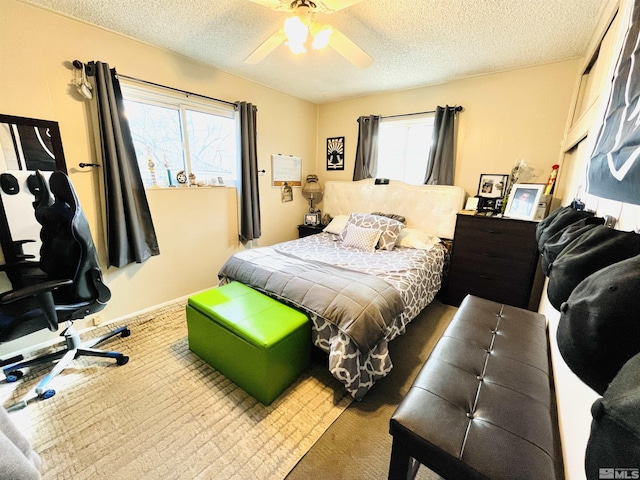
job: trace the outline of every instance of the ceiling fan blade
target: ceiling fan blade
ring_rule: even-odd
[[[339,31],[334,29],[329,39],[329,45],[340,54],[356,66],[363,69],[369,67],[373,62],[373,58],[365,52],[347,37]]]
[[[284,0],[248,0],[254,3],[261,5],[274,10],[283,11],[290,11],[290,1]]]
[[[251,64],[256,64],[260,62],[286,40],[286,35],[283,29],[279,29],[265,41],[254,50],[244,61],[244,63]]]
[[[332,13],[343,9],[349,7],[353,5],[361,2],[363,0],[315,0],[315,2],[318,6],[318,10],[324,13]],[[252,0],[250,1],[256,1]]]

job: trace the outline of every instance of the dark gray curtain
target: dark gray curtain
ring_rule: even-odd
[[[100,149],[104,179],[108,260],[108,266],[121,267],[133,262],[141,263],[151,257],[160,253],[153,223],[138,165],[132,138],[124,108],[122,95],[115,69],[110,69],[108,64],[100,62],[91,62],[89,66],[90,73],[94,75],[94,90],[95,102],[91,102],[97,110],[96,115],[99,133]]]
[[[238,188],[240,207],[240,228],[239,236],[241,241],[245,242],[259,238],[261,234],[260,204],[258,182],[257,142],[256,129],[257,108],[249,102],[237,102],[235,108],[239,113],[240,135],[240,179]]]
[[[438,106],[436,109],[432,139],[432,147],[430,150],[424,184],[441,185],[453,185],[454,159],[454,143],[455,121],[457,113],[461,108],[456,106],[450,107],[451,106],[442,107]]]
[[[372,177],[377,168],[378,152],[378,144],[379,126],[381,117],[378,115],[364,116],[358,118],[359,129],[354,169],[353,180],[355,181]]]

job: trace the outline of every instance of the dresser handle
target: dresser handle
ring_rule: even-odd
[[[483,256],[493,258],[497,256],[494,254],[489,253],[485,252],[481,252],[481,256],[482,254]]]
[[[493,280],[493,278],[485,275],[479,274],[478,273],[478,277],[484,280]]]
[[[501,231],[491,229],[487,229],[486,231],[491,234],[500,234],[503,232]]]

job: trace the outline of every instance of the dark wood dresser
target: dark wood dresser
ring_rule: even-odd
[[[534,311],[538,309],[544,278],[540,270],[540,259],[535,238],[536,222],[502,218],[458,214],[457,218],[450,266],[443,300],[448,304],[458,306],[464,297],[470,293],[486,299]]]

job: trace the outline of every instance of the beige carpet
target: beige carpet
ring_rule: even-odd
[[[10,413],[44,461],[43,479],[251,479],[283,479],[287,474],[351,402],[351,398],[325,368],[315,365],[268,407],[263,406],[209,366],[188,350],[186,323],[183,301],[128,322],[132,336],[125,338],[117,337],[103,344],[104,348],[121,351],[131,357],[128,365],[116,366],[114,362],[98,359],[80,359],[52,383],[58,394],[48,400],[31,402],[25,409]],[[46,371],[41,368],[33,371],[17,384],[0,383],[0,399],[5,404],[20,399]],[[100,328],[95,334],[106,332],[109,328]]]

